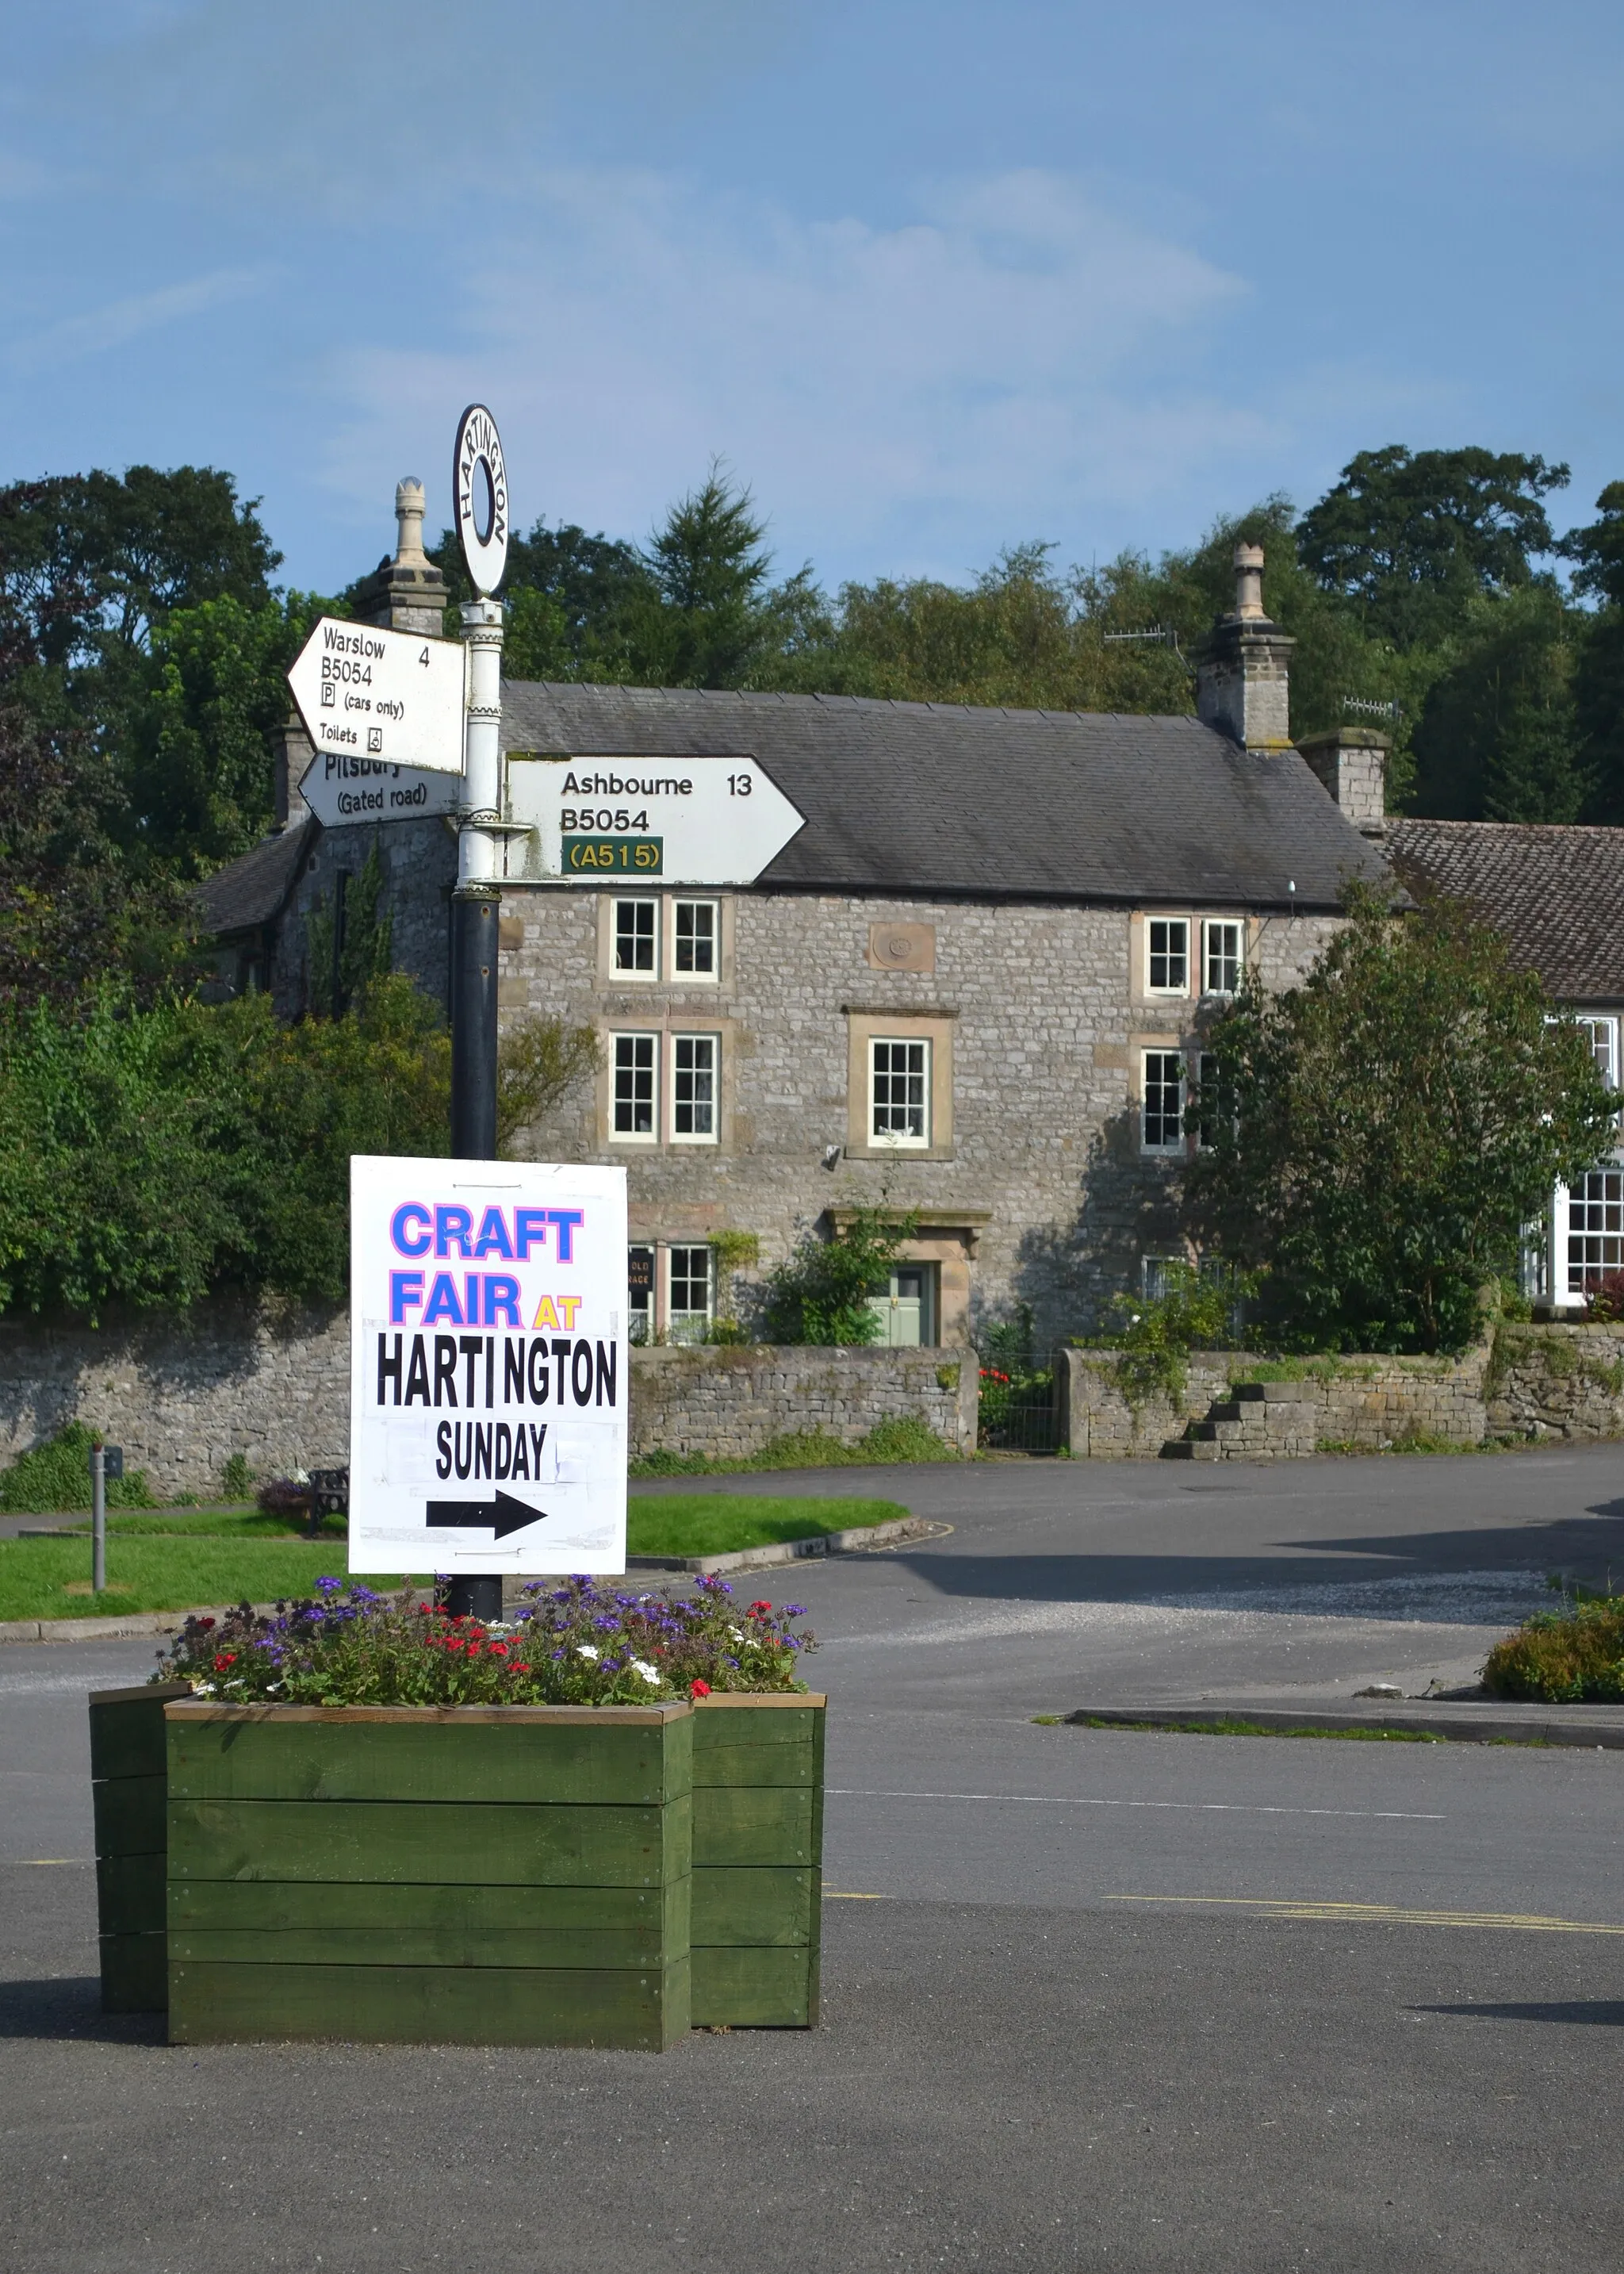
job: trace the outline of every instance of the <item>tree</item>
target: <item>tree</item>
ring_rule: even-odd
[[[189,896],[168,877],[134,870],[120,842],[128,803],[114,764],[86,732],[71,724],[45,725],[18,706],[0,704],[0,1011],[28,1010],[43,1002],[65,1002],[111,971],[121,970],[144,1000],[183,968],[198,930]]]
[[[1417,810],[1436,817],[1507,822],[1571,823],[1582,817],[1590,786],[1579,754],[1572,692],[1578,618],[1550,580],[1542,578],[1498,599],[1473,600],[1452,663],[1441,671],[1428,692],[1414,737]]]
[[[1536,456],[1493,453],[1480,448],[1419,451],[1391,446],[1357,454],[1342,471],[1340,481],[1304,516],[1296,531],[1299,557],[1326,591],[1352,606],[1368,633],[1390,640],[1400,651],[1438,645],[1459,626],[1473,597],[1505,591],[1530,581],[1531,557],[1553,551],[1555,542],[1542,500],[1568,482],[1568,468]]]
[[[1575,592],[1596,605],[1578,632],[1573,693],[1579,759],[1590,780],[1590,801],[1584,818],[1615,825],[1624,822],[1624,482],[1609,485],[1597,500],[1598,521],[1568,533],[1560,549],[1577,564],[1573,578]]]
[[[170,613],[153,630],[150,659],[127,710],[119,757],[137,841],[145,854],[198,877],[250,849],[269,828],[273,812],[272,732],[286,719],[291,701],[285,674],[320,614],[343,612],[342,604],[289,591],[252,606],[229,594]]]
[[[823,609],[808,567],[776,589],[767,584],[771,556],[761,548],[766,524],[756,516],[748,488],[733,488],[718,462],[714,462],[703,484],[674,504],[642,556],[650,587],[632,600],[626,616],[629,657],[640,677],[653,684],[715,688],[753,685],[764,666],[770,677],[778,659],[822,629]]]
[[[500,1035],[498,1050],[496,1120],[499,1155],[513,1158],[514,1141],[600,1063],[601,1047],[596,1028],[590,1026],[567,1027],[562,1020],[534,1015],[510,1022]]]
[[[1395,921],[1378,893],[1358,886],[1349,896],[1347,922],[1301,987],[1268,998],[1253,980],[1201,1042],[1207,1065],[1191,1119],[1204,1137],[1185,1182],[1187,1226],[1204,1251],[1261,1275],[1266,1321],[1285,1344],[1319,1349],[1460,1350],[1478,1332],[1485,1283],[1515,1270],[1522,1228],[1542,1213],[1555,1179],[1573,1180],[1609,1150],[1616,1101],[1604,1088],[1579,1028],[1553,1016],[1536,975],[1513,968],[1500,938],[1447,899]]]

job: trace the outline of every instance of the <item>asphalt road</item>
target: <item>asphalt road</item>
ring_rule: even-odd
[[[1329,1462],[1204,1472],[1056,1464],[809,1476],[781,1488],[890,1494],[955,1528],[908,1551],[796,1568],[793,1587],[826,1639],[808,1669],[831,1695],[823,2025],[813,2033],[699,2035],[665,2056],[265,2045],[169,2050],[146,2021],[107,2022],[96,2011],[83,1690],[140,1675],[151,1645],[14,1646],[0,1653],[5,1964],[0,1969],[0,2265],[19,2274],[213,2274],[216,2267],[419,2270],[491,2258],[545,2270],[1040,2268],[1598,2270],[1616,2267],[1620,2199],[1613,2105],[1624,1996],[1624,1754],[1156,1736],[1034,1724],[1034,1713],[1151,1697],[1343,1696],[1365,1679],[1465,1670],[1553,1570],[1624,1572],[1624,1453],[1612,1448],[1482,1459]]]

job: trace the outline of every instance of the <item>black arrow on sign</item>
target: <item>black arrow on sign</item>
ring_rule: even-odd
[[[432,1528],[465,1528],[492,1529],[497,1541],[545,1517],[547,1512],[534,1510],[499,1488],[493,1502],[429,1501],[426,1504],[426,1526]]]

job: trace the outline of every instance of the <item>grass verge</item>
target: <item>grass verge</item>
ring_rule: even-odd
[[[259,1602],[312,1593],[319,1576],[344,1573],[342,1542],[304,1542],[295,1539],[251,1540],[231,1537],[150,1537],[109,1532],[107,1592],[98,1596],[89,1593],[90,1550],[85,1535],[0,1541],[0,1620],[83,1618],[153,1611],[182,1610],[243,1600]],[[381,1578],[370,1583],[382,1589],[398,1582]]]
[[[72,1618],[196,1608],[246,1600],[258,1602],[311,1593],[319,1577],[345,1575],[342,1520],[326,1539],[310,1542],[282,1518],[237,1508],[124,1512],[108,1517],[108,1591],[91,1594],[89,1527],[75,1526],[47,1538],[0,1541],[0,1620]],[[629,1554],[680,1556],[721,1554],[906,1518],[907,1509],[889,1500],[685,1494],[634,1498],[628,1511]],[[369,1583],[382,1590],[402,1581],[379,1577]]]
[[[646,1495],[631,1499],[628,1510],[628,1554],[650,1555],[703,1555],[727,1553],[906,1518],[909,1511],[898,1502],[879,1499],[775,1498],[741,1495]]]
[[[1306,1738],[1429,1744],[1445,1743],[1451,1741],[1440,1733],[1395,1730],[1374,1727],[1332,1728],[1306,1726],[1286,1728],[1226,1717],[1197,1723],[1126,1722],[1090,1718],[1077,1726],[1142,1733]]]

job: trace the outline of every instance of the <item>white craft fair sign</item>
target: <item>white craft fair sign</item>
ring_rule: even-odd
[[[804,825],[804,818],[756,760],[749,757],[540,758],[511,752],[508,760],[510,820],[536,832],[536,849],[526,873],[572,884],[598,886],[632,883],[719,885],[752,883]]]
[[[379,761],[425,770],[461,774],[463,765],[465,648],[458,643],[324,617],[319,621],[286,677],[317,755]]]
[[[351,1163],[351,1433],[349,1550],[350,1572],[623,1572],[626,1567],[628,1337],[626,1171],[619,1168],[355,1156]]]

